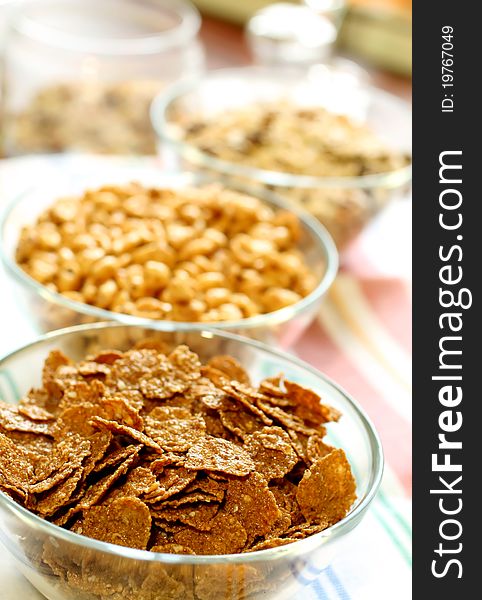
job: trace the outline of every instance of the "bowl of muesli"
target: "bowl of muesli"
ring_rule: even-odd
[[[214,330],[165,332],[146,327],[97,322],[52,332],[0,360],[0,541],[10,554],[15,565],[48,600],[222,600],[245,599],[290,600],[303,594],[341,545],[348,552],[347,534],[359,524],[376,493],[382,475],[383,456],[379,438],[366,414],[339,386],[307,364],[253,340]]]
[[[404,102],[337,69],[319,65],[303,77],[291,70],[250,67],[212,71],[202,77],[173,84],[157,97],[152,106],[151,118],[158,135],[160,153],[171,168],[194,168],[213,173],[227,181],[242,181],[266,189],[274,190],[295,205],[309,211],[327,228],[339,249],[345,248],[392,199],[406,195],[411,179],[411,113]]]
[[[80,175],[77,180],[58,181],[36,187],[13,200],[0,221],[1,258],[27,313],[42,332],[80,323],[107,320],[146,325],[166,330],[201,329],[210,326],[243,334],[286,347],[292,345],[314,318],[324,295],[336,275],[338,263],[337,251],[327,231],[309,215],[294,211],[275,195],[213,182],[201,174],[165,174],[153,167],[112,169],[111,175]]]

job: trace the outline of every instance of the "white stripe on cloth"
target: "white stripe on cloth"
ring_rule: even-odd
[[[404,420],[411,422],[412,415],[411,394],[396,378],[381,365],[357,338],[346,324],[331,301],[327,298],[320,307],[319,320],[322,327],[334,343],[360,373],[380,394]]]
[[[345,551],[341,550],[334,559],[332,567],[342,584],[348,597],[355,600],[409,600],[411,596],[411,569],[403,556],[392,541],[373,513],[369,511],[362,523],[352,532],[345,542]]]
[[[336,304],[338,311],[342,313],[351,328],[377,360],[387,368],[407,389],[411,390],[412,369],[411,364],[411,357],[391,334],[380,320],[362,292],[359,281],[350,275],[341,272],[330,290],[330,296]]]

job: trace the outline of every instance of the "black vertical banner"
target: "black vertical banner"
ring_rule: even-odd
[[[481,597],[478,543],[481,533],[482,433],[480,414],[482,367],[480,344],[481,333],[480,320],[481,305],[476,284],[482,273],[482,156],[481,150],[482,122],[480,65],[482,32],[470,2],[440,0],[429,2],[420,0],[414,3],[413,55],[414,97],[413,110],[414,172],[413,191],[414,279],[414,599],[461,600]]]

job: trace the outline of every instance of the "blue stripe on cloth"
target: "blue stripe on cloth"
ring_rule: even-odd
[[[328,578],[332,584],[341,600],[350,600],[350,596],[344,587],[342,583],[331,566],[329,566],[325,571]]]
[[[324,590],[319,578],[323,570],[308,563],[303,563],[301,571],[300,570],[297,563],[291,565],[291,571],[295,578],[308,590],[313,593],[316,600],[330,600],[328,593]],[[306,596],[303,596],[303,600],[305,600]]]
[[[321,583],[319,579],[316,579],[311,586],[313,590],[316,594],[317,599],[320,600],[329,600],[329,596],[323,588]]]

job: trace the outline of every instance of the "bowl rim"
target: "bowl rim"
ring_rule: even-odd
[[[138,56],[161,53],[180,46],[194,39],[198,34],[201,24],[201,17],[197,8],[189,2],[182,0],[156,0],[156,11],[167,11],[179,17],[179,22],[167,29],[145,35],[118,37],[97,37],[84,34],[77,34],[67,33],[63,30],[38,21],[26,12],[30,7],[35,6],[34,0],[29,0],[14,8],[11,29],[28,38],[45,45],[52,47],[75,52],[112,56]],[[77,0],[56,0],[67,5],[76,2],[82,7],[82,3]]]
[[[328,177],[294,174],[287,172],[267,170],[220,159],[202,151],[197,147],[169,133],[171,123],[168,117],[168,112],[171,106],[184,95],[193,92],[206,81],[236,76],[241,79],[282,79],[290,78],[299,81],[299,75],[291,69],[283,68],[268,69],[260,66],[247,66],[211,70],[205,74],[181,79],[169,85],[153,99],[150,109],[151,124],[159,139],[177,151],[180,155],[193,164],[225,174],[233,176],[242,176],[268,185],[299,188],[326,188],[330,189],[345,188],[368,189],[376,187],[391,189],[410,183],[412,175],[411,160],[409,165],[387,172],[357,176],[337,177]],[[362,86],[372,94],[384,99],[405,110],[409,110],[408,103],[394,95],[366,83]]]
[[[5,237],[4,232],[11,214],[20,203],[30,196],[49,187],[45,185],[34,186],[15,196],[0,213],[0,263],[4,263],[7,273],[18,282],[46,301],[99,320],[116,321],[120,323],[151,327],[164,331],[204,329],[211,327],[221,330],[243,329],[248,330],[287,322],[317,304],[332,284],[338,272],[339,260],[335,243],[326,229],[319,221],[306,212],[291,206],[289,202],[266,190],[254,190],[248,186],[226,184],[226,188],[252,195],[280,210],[286,210],[295,214],[303,226],[313,237],[325,261],[325,271],[315,289],[295,304],[270,312],[234,321],[226,321],[207,323],[148,319],[111,311],[69,299],[60,293],[52,291],[26,273],[5,250]],[[201,173],[182,172],[178,173],[165,173],[148,167],[140,170],[159,178],[158,186],[169,188],[196,186],[213,183],[213,178]]]
[[[72,532],[43,519],[24,508],[0,490],[0,506],[4,503],[9,509],[19,513],[23,520],[30,521],[35,529],[65,541],[88,549],[97,550],[130,559],[175,564],[210,565],[220,563],[255,562],[279,558],[285,554],[294,554],[314,545],[316,541],[328,543],[330,539],[337,539],[352,530],[359,522],[378,492],[384,471],[384,455],[380,437],[373,423],[359,403],[339,385],[324,373],[297,357],[252,339],[235,334],[215,330],[206,327],[203,331],[191,330],[210,339],[217,337],[246,345],[266,353],[274,358],[279,358],[307,371],[343,396],[355,413],[368,438],[372,455],[370,485],[364,498],[342,520],[322,531],[307,538],[274,548],[244,553],[216,555],[184,555],[165,553],[155,553],[145,550],[129,548],[97,540]],[[0,368],[8,361],[25,351],[64,336],[96,330],[138,327],[115,322],[99,322],[91,324],[83,324],[51,331],[20,347],[0,357]]]

